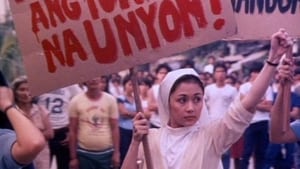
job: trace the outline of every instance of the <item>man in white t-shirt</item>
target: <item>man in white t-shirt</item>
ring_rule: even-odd
[[[236,96],[238,92],[236,88],[230,85],[225,83],[227,73],[226,72],[226,68],[224,64],[220,63],[219,63],[215,65],[214,71],[214,75],[215,83],[209,85],[205,87],[205,101],[207,105],[209,113],[212,118],[217,119],[222,118],[228,109],[229,106]]]
[[[210,115],[213,119],[219,119],[223,117],[227,111],[230,105],[234,100],[237,94],[237,89],[234,87],[230,85],[225,83],[227,73],[227,69],[224,63],[217,63],[214,67],[214,74],[215,83],[209,85],[205,87],[205,94],[204,98]],[[230,155],[229,151],[222,155],[223,168],[225,169],[229,169],[230,161]]]
[[[255,114],[252,120],[250,126],[246,130],[244,134],[244,149],[242,155],[241,169],[248,169],[249,161],[253,153],[254,155],[255,163],[254,165],[256,169],[263,169],[265,162],[265,156],[267,148],[269,144],[268,124],[270,119],[270,110],[272,106],[273,98],[273,92],[270,86],[269,86],[264,96],[261,100],[261,102],[257,105]],[[250,70],[250,77],[249,81],[245,83],[240,86],[240,94],[247,94],[252,86],[252,83],[256,78],[263,66],[263,64],[259,62],[252,62]]]

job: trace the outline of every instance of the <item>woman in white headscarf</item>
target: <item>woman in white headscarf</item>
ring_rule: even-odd
[[[288,43],[288,37],[285,32],[281,30],[273,35],[270,54],[263,69],[258,76],[252,87],[251,92],[244,96],[240,95],[230,106],[227,114],[221,119],[217,121],[211,121],[208,115],[203,99],[204,92],[203,85],[199,79],[199,75],[192,69],[188,68],[169,72],[161,84],[159,91],[158,105],[161,118],[162,126],[160,129],[149,129],[148,121],[142,113],[138,113],[134,119],[134,132],[132,141],[128,152],[122,167],[122,169],[137,169],[136,161],[140,159],[144,159],[143,150],[139,149],[140,143],[144,135],[148,133],[150,152],[154,169],[222,169],[221,156],[235,141],[237,141],[251,121],[255,107],[259,103],[271,80],[282,55],[287,51]],[[143,169],[147,168],[144,164]]]

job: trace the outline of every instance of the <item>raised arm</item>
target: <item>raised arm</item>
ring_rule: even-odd
[[[282,29],[276,33],[272,35],[271,42],[271,47],[268,58],[262,70],[254,82],[252,87],[247,95],[243,96],[241,102],[245,109],[249,111],[254,112],[255,107],[261,100],[267,88],[270,84],[281,58],[287,51],[291,44],[290,38],[284,29]]]
[[[287,59],[285,59],[285,65],[281,65],[278,70],[280,74],[281,82],[279,86],[278,93],[274,104],[271,110],[271,123],[270,138],[271,142],[278,143],[296,142],[297,140],[296,134],[294,132],[291,128],[289,124],[289,118],[284,118],[284,105],[283,107],[284,99],[283,89],[284,85],[283,80],[286,79],[290,79],[293,73],[292,67],[293,67],[291,60]],[[284,131],[282,130],[284,124],[288,125],[284,127],[288,130]],[[285,123],[284,120],[288,120]]]
[[[46,143],[44,137],[40,131],[32,124],[30,120],[21,113],[20,110],[13,106],[13,96],[12,91],[8,88],[4,87],[0,87],[0,110],[5,111],[13,127],[16,134],[16,141],[13,145],[11,149],[12,155],[16,162],[23,164],[28,164],[32,162],[38,154],[44,147]],[[30,136],[28,135],[30,132]]]

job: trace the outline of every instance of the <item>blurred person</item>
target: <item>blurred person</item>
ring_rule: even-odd
[[[152,82],[148,79],[144,77],[142,78],[140,78],[138,83],[139,83],[140,98],[142,106],[144,112],[146,112],[150,113],[148,109],[148,102],[149,98],[148,94],[150,89],[152,85]]]
[[[160,118],[159,118],[157,102],[158,92],[159,86],[162,81],[168,72],[172,71],[171,70],[170,66],[166,63],[156,66],[158,67],[155,70],[155,81],[150,90],[148,95],[149,97],[148,106],[150,113],[151,111],[151,116],[150,120],[151,126],[157,128],[161,127]]]
[[[291,91],[294,92],[298,87],[298,91],[300,88],[300,67],[298,68],[296,68],[294,72],[293,82],[291,87]]]
[[[213,74],[208,72],[205,72],[206,79],[205,84],[205,86],[215,83],[214,82]]]
[[[293,145],[295,142],[294,163],[295,163],[293,167],[296,169],[300,169],[300,151],[299,147],[300,143],[299,142],[300,140],[298,136],[299,130],[299,124],[300,110],[299,112],[300,106],[300,92],[295,91],[291,93],[291,112],[287,119],[285,118],[283,117],[284,111],[283,107],[284,107],[285,98],[283,97],[283,93],[284,81],[291,81],[292,77],[291,76],[287,78],[285,77],[278,76],[278,93],[271,111],[272,112],[271,117],[271,129],[270,136],[271,142],[275,145]],[[282,64],[281,67],[291,67],[293,61],[287,58],[285,60],[285,64]],[[290,165],[291,158],[289,158],[283,165],[289,167]],[[283,128],[283,121],[286,119],[286,124],[288,125],[284,131]],[[287,156],[290,157],[290,153],[286,150]],[[291,120],[295,120],[294,121],[290,123]],[[278,148],[277,150],[283,150]]]
[[[212,118],[217,119],[223,117],[230,104],[234,99],[237,94],[237,89],[234,87],[225,83],[227,73],[226,72],[227,69],[223,63],[217,63],[214,68],[214,72],[213,75],[214,79],[214,83],[210,84],[205,87],[205,95],[204,97],[207,107],[209,113]]]
[[[243,84],[241,80],[237,80],[235,86],[239,92],[239,90],[241,85]]]
[[[225,63],[216,63],[214,66],[214,71],[213,75],[215,83],[206,86],[204,94],[205,92],[204,98],[208,111],[209,115],[214,119],[219,119],[223,117],[226,114],[229,107],[238,93],[236,88],[230,85],[225,83],[227,73],[227,67],[223,64]],[[230,152],[228,149],[222,156],[222,161],[224,169],[229,169],[230,165]]]
[[[293,143],[280,144],[270,143],[267,149],[265,157],[266,159],[266,163],[264,169],[270,169],[271,167],[275,169],[291,169],[293,166],[294,161],[293,157],[295,149],[295,144]],[[278,88],[280,85],[280,80],[281,80],[278,72],[276,72],[275,76],[274,81],[272,85],[273,92],[274,96],[275,101],[278,93]],[[300,100],[295,100],[294,93],[292,93],[291,98],[291,107],[292,109],[296,109],[298,108],[300,104]],[[293,110],[291,110],[291,114],[293,114]]]
[[[119,74],[115,73],[116,74],[112,74],[109,82],[109,93],[110,93],[115,97],[117,98],[118,96],[123,95],[124,90],[122,84],[122,78]]]
[[[233,157],[234,167],[236,169],[240,169],[241,167],[241,160],[244,143],[243,145],[244,140],[242,135],[241,138],[231,146],[230,151],[230,155],[232,159]],[[231,74],[226,76],[225,83],[232,86],[233,88],[234,86],[237,90],[238,92],[239,86],[237,86],[237,81],[235,77]]]
[[[297,87],[291,95],[292,96],[291,100],[292,104],[291,111],[291,119],[295,120],[294,121],[294,124],[297,124],[297,121],[300,121],[300,87]],[[300,169],[300,140],[298,140],[295,144],[294,161],[294,168],[296,169]]]
[[[107,93],[111,93],[110,92],[109,86],[110,88],[109,84],[109,80],[110,80],[108,76],[102,75],[103,76],[99,76],[101,77],[101,81],[103,81],[100,83],[104,84],[102,86],[102,90]]]
[[[300,119],[300,88],[296,88],[294,91],[294,92],[291,93],[291,101],[292,105],[291,110],[291,117],[293,120]]]
[[[214,65],[216,61],[216,60],[215,56],[211,55],[212,56],[209,56],[207,60],[207,64],[204,66],[203,71],[203,72],[207,72],[211,74],[213,74],[214,66]]]
[[[52,128],[54,131],[54,137],[49,140],[50,156],[50,163],[56,156],[56,163],[57,169],[68,169],[69,167],[70,154],[69,153],[69,113],[68,109],[70,100],[76,95],[84,91],[78,86],[80,85],[75,85],[77,84],[57,89],[47,93],[43,94],[38,97],[38,104],[44,106],[50,112],[49,117]]]
[[[256,107],[255,114],[249,126],[246,130],[244,134],[244,147],[242,155],[241,168],[246,169],[248,168],[250,159],[253,154],[254,160],[254,165],[256,169],[263,169],[266,161],[265,156],[269,142],[268,126],[270,117],[269,116],[270,110],[272,106],[273,98],[273,93],[272,89],[269,85],[266,91],[261,99],[260,103]],[[250,92],[253,84],[263,67],[263,63],[259,62],[253,62],[250,66],[250,77],[249,81],[241,85],[239,91],[242,94],[246,94]]]
[[[225,65],[228,71],[231,67],[231,63],[229,62],[224,62]],[[225,72],[228,73],[230,72]]]
[[[1,149],[0,154],[0,169],[19,169],[26,166],[31,163],[36,157],[44,148],[46,144],[45,138],[41,132],[24,114],[14,103],[13,94],[12,90],[6,87],[0,87],[0,112],[6,114],[13,127],[14,131],[8,129],[4,129],[0,128],[0,144],[1,142],[0,149]],[[30,131],[30,136],[28,135],[28,131]]]
[[[53,130],[50,123],[49,116],[49,111],[46,110],[45,107],[33,103],[33,97],[30,92],[28,81],[26,76],[20,76],[15,79],[12,83],[12,88],[14,93],[16,106],[17,105],[19,107],[27,118],[32,121],[32,122],[42,133],[44,137],[47,142],[51,139],[53,138]],[[49,169],[50,167],[50,154],[49,147],[47,144],[42,151],[36,157],[33,162],[36,169]]]
[[[204,72],[200,72],[199,74],[199,78],[204,85],[205,87],[206,81],[206,74]]]
[[[233,87],[237,87],[235,86],[237,81],[235,77],[231,75],[227,75],[225,79],[225,83],[232,86]]]
[[[229,72],[229,76],[233,76],[236,80],[238,80],[240,76],[238,71],[234,71],[230,73]]]
[[[153,85],[155,81],[155,78],[149,71],[147,75],[146,73],[144,77],[146,78],[144,79],[147,79],[150,83],[151,81],[151,86],[152,88],[152,85]],[[151,88],[150,88],[150,89],[151,89]]]
[[[195,65],[194,61],[190,59],[187,59],[183,61],[180,67],[181,68],[191,68],[195,69],[195,68],[194,64]]]
[[[133,125],[132,120],[135,115],[136,111],[136,106],[134,98],[133,83],[132,85],[131,75],[128,74],[123,78],[122,83],[124,91],[124,95],[120,95],[117,99],[118,103],[118,108],[120,116],[119,118],[120,136],[120,144],[121,164],[122,164],[127,152],[131,141],[132,135]]]
[[[139,65],[136,69],[136,75],[135,75],[137,78],[138,79],[144,78],[148,73],[148,71],[146,70],[147,69],[142,66],[139,67]]]
[[[230,153],[232,160],[233,158],[234,169],[241,169],[242,155],[243,150],[244,146],[244,137],[242,136],[237,140],[239,141],[237,141],[231,146],[230,151],[231,155]]]
[[[109,169],[112,167],[116,169],[120,166],[120,156],[119,147],[120,141],[118,119],[119,117],[117,103],[115,97],[103,91],[105,84],[100,77],[99,77],[89,80],[84,83],[87,87],[87,91],[79,94],[72,98],[69,104],[70,121],[69,132],[70,164],[70,169],[91,169],[98,168]]]

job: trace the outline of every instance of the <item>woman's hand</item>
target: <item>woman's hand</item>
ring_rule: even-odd
[[[292,81],[293,81],[294,68],[293,59],[291,58],[284,58],[278,68],[279,81],[282,83],[286,81],[286,80],[291,82]]]
[[[294,39],[289,36],[285,29],[280,29],[280,30],[272,35],[271,40],[271,47],[268,59],[268,61],[272,63],[277,64],[279,63],[281,58],[293,44],[294,43]]]
[[[142,141],[144,135],[148,134],[149,128],[149,122],[143,113],[139,112],[140,113],[137,113],[133,120],[133,126],[134,124],[133,133],[133,140],[138,142]]]

